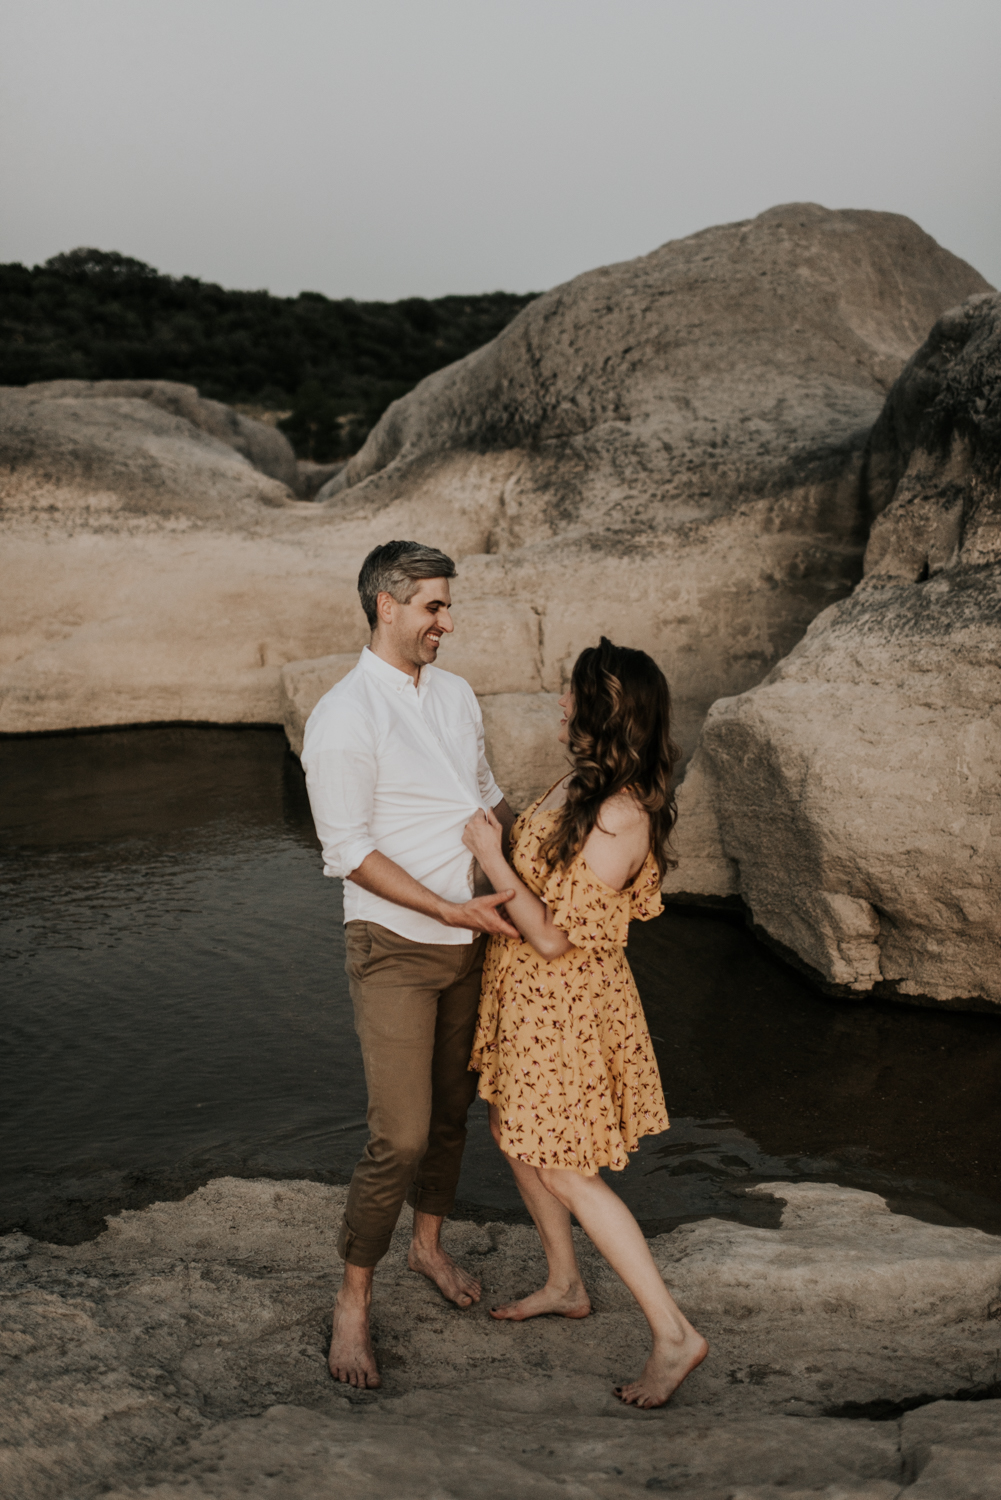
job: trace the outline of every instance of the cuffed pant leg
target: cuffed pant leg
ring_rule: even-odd
[[[481,935],[472,945],[454,950],[463,957],[452,984],[442,992],[438,1002],[432,1063],[432,1095],[428,1145],[406,1200],[421,1212],[444,1216],[453,1210],[467,1131],[467,1113],[476,1093],[477,1075],[468,1068],[474,1038],[487,938]]]
[[[405,1197],[428,1147],[432,1113],[433,1078],[440,996],[452,986],[470,950],[465,946],[414,944],[371,922],[347,923],[347,969],[368,1092],[369,1139],[350,1186],[338,1247],[346,1262],[371,1268],[386,1253]]]

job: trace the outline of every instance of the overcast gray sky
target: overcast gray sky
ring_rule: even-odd
[[[592,266],[641,254],[672,238],[793,200],[901,212],[1001,285],[1001,3],[997,0],[168,0],[0,0],[0,260],[32,264],[78,244],[120,250],[174,274],[192,274],[227,286],[372,298],[548,287]]]

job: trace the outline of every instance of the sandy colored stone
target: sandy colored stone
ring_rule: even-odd
[[[926,1469],[945,1442],[938,1428],[911,1426],[908,1476],[900,1453],[901,1423],[830,1416],[847,1403],[933,1398],[988,1384],[993,1377],[997,1326],[983,1295],[1001,1282],[1001,1241],[974,1231],[929,1226],[890,1212],[873,1195],[811,1183],[764,1185],[787,1202],[778,1231],[707,1220],[652,1241],[655,1257],[682,1303],[711,1340],[712,1355],[662,1412],[638,1413],[616,1403],[610,1386],[636,1369],[646,1341],[643,1321],[625,1290],[578,1234],[582,1263],[596,1311],[582,1323],[545,1319],[522,1325],[493,1323],[486,1306],[536,1285],[544,1267],[534,1230],[520,1225],[449,1223],[445,1237],[454,1254],[485,1282],[484,1303],[460,1313],[405,1266],[407,1225],[402,1223],[375,1282],[374,1332],[386,1383],[378,1393],[355,1393],[331,1383],[325,1368],[326,1317],[339,1276],[334,1240],[345,1190],[312,1183],[219,1179],[183,1200],[113,1217],[105,1234],[82,1246],[51,1246],[9,1236],[0,1269],[4,1340],[0,1365],[0,1485],[20,1500],[93,1495],[344,1497],[562,1495],[617,1497],[652,1490],[703,1497],[841,1494],[883,1500]],[[995,1453],[966,1429],[950,1440],[989,1471]]]
[[[442,1500],[443,1496],[487,1500],[557,1500],[595,1500],[654,1492],[735,1500],[783,1500],[810,1495],[816,1500],[896,1500],[901,1488],[895,1481],[862,1478],[867,1471],[892,1472],[898,1467],[892,1434],[863,1429],[847,1433],[845,1423],[813,1423],[797,1433],[783,1417],[717,1425],[704,1421],[671,1422],[669,1431],[629,1430],[613,1418],[599,1419],[590,1427],[569,1423],[557,1413],[533,1412],[451,1420],[445,1437],[428,1411],[427,1421],[394,1422],[369,1413],[339,1420],[294,1408],[273,1408],[260,1419],[222,1424],[192,1446],[181,1483],[161,1482],[137,1492],[164,1500],[203,1495],[218,1500],[247,1496],[329,1497],[333,1500]],[[773,1484],[733,1486],[744,1476],[772,1478]],[[810,1481],[838,1476],[819,1493]],[[138,1493],[132,1488],[113,1492],[123,1500]]]
[[[496,778],[512,808],[520,812],[567,773],[568,764],[565,748],[556,737],[561,716],[557,695],[548,693],[505,693],[481,697],[487,756]]]
[[[803,640],[757,689],[714,705],[679,797],[678,867],[667,879],[671,892],[743,896],[759,926],[831,983],[861,994],[873,991],[968,1005],[1001,1004],[1001,836],[997,795],[1001,761],[1001,296],[976,297],[944,318],[901,376],[872,435],[866,459],[867,489],[874,507],[882,507],[869,539],[866,576],[851,598],[818,616]]]
[[[294,494],[298,490],[299,472],[294,450],[285,435],[272,424],[258,420],[228,405],[201,396],[194,386],[168,381],[119,380],[89,381],[71,379],[33,383],[24,390],[30,398],[53,401],[106,400],[128,399],[141,400],[185,421],[237,451],[261,472],[285,484]]]
[[[286,662],[360,650],[370,635],[357,599],[356,576],[365,553],[388,535],[419,535],[462,556],[483,546],[483,519],[476,511],[429,520],[404,502],[386,515],[336,522],[328,508],[290,498],[288,489],[258,472],[234,450],[143,400],[41,401],[17,391],[0,391],[0,596],[5,600],[0,645],[0,733],[161,721],[280,723],[280,669]]]
[[[343,462],[322,464],[309,460],[298,460],[295,492],[300,498],[313,500],[322,487],[343,468]]]
[[[306,722],[319,699],[354,668],[358,661],[358,651],[320,657],[313,660],[290,662],[280,670],[279,711],[290,747],[295,755],[301,755]]]
[[[486,349],[433,376],[387,413],[360,455],[310,502],[290,496],[300,479],[276,430],[164,382],[66,383],[0,393],[0,593],[6,602],[0,644],[0,731],[19,731],[167,720],[279,723],[281,666],[359,650],[368,633],[354,593],[358,567],[371,546],[394,537],[419,537],[457,557],[456,634],[441,658],[483,694],[560,692],[577,652],[601,633],[652,650],[672,677],[682,741],[690,750],[710,702],[756,684],[827,604],[847,593],[859,574],[867,511],[858,483],[864,442],[892,380],[941,312],[986,283],[903,217],[794,205],[671,243],[637,260],[591,272],[539,298]]]
[[[387,412],[359,453],[320,494],[346,506],[382,506],[403,495],[434,496],[465,468],[470,451],[485,455],[479,479],[498,499],[485,557],[464,568],[457,597],[474,617],[481,600],[514,595],[530,602],[540,618],[541,687],[559,692],[578,650],[601,633],[654,652],[674,687],[681,740],[689,751],[712,699],[751,687],[799,639],[810,620],[858,579],[867,517],[857,470],[867,434],[900,367],[945,307],[987,284],[902,217],[791,204],[665,245],[646,257],[586,273],[531,303],[490,345],[429,378]]]
[[[763,1316],[771,1321],[803,1313],[816,1325],[835,1315],[855,1319],[868,1326],[934,1319],[941,1324],[986,1321],[992,1309],[1001,1312],[1001,1240],[976,1229],[944,1228],[893,1214],[879,1195],[825,1184],[771,1184],[753,1190],[785,1199],[781,1232],[710,1220],[683,1226],[659,1240],[658,1263],[667,1281],[707,1315],[742,1319]],[[832,1255],[832,1245],[839,1240],[838,1254]]]
[[[973,1402],[937,1402],[905,1414],[901,1426],[901,1444],[905,1478],[916,1481],[904,1491],[916,1500],[994,1500],[1001,1492],[1001,1399]]]

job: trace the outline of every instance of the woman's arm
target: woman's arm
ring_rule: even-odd
[[[545,959],[557,958],[573,946],[565,933],[554,925],[551,912],[544,902],[526,887],[508,863],[503,852],[503,827],[491,811],[475,814],[466,827],[463,839],[496,891],[513,889],[514,895],[507,898],[505,905],[508,916],[520,933]]]
[[[573,946],[566,934],[554,924],[551,911],[544,902],[524,885],[505,858],[502,826],[491,812],[476,814],[465,827],[464,840],[495,890],[513,889],[515,894],[504,903],[508,916],[525,939],[545,958],[554,959]],[[649,817],[628,793],[621,793],[607,800],[602,806],[597,823],[583,846],[582,854],[592,874],[612,889],[621,890],[633,880],[644,862],[650,847]]]

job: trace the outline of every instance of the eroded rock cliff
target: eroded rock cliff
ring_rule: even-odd
[[[359,455],[320,493],[348,509],[376,510],[403,496],[422,494],[431,513],[441,492],[491,493],[494,518],[484,555],[466,563],[456,598],[482,649],[491,649],[492,632],[477,632],[476,619],[515,599],[525,610],[523,685],[559,692],[579,647],[602,632],[657,655],[674,687],[680,737],[688,750],[712,699],[754,685],[802,634],[811,619],[858,580],[868,521],[857,478],[860,453],[893,379],[945,306],[987,284],[902,217],[794,204],[670,243],[640,259],[586,273],[536,300],[490,345],[429,379],[389,410]]]
[[[537,300],[487,348],[430,378],[388,412],[360,455],[311,504],[293,500],[286,454],[264,449],[278,437],[180,388],[151,383],[52,386],[4,393],[0,469],[3,503],[0,590],[5,602],[0,654],[0,730],[19,731],[160,720],[278,722],[281,666],[358,650],[366,636],[354,584],[365,551],[392,536],[418,536],[459,558],[456,636],[444,646],[440,664],[464,674],[482,696],[560,691],[575,654],[602,631],[655,652],[671,674],[687,749],[713,699],[757,683],[827,604],[848,592],[859,575],[868,515],[857,477],[866,435],[905,360],[945,309],[986,283],[903,217],[794,205],[671,243],[640,259],[589,273]]]
[[[760,927],[831,982],[860,993],[887,993],[959,1004],[1001,1005],[1001,296],[974,296],[942,319],[893,387],[866,451],[863,488],[877,514],[868,544],[864,579],[851,598],[821,614],[797,648],[754,690],[715,704],[681,793],[680,866],[669,879],[672,890],[743,895]]]

